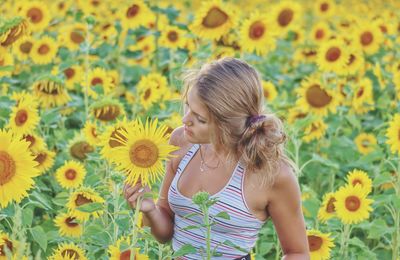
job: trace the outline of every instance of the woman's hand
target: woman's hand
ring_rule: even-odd
[[[146,185],[144,188],[139,181],[138,183],[133,186],[128,185],[130,184],[125,184],[123,190],[124,196],[128,203],[131,208],[134,209],[136,208],[137,200],[138,198],[143,196],[146,193],[151,193],[149,186]],[[147,213],[155,209],[156,207],[153,199],[151,197],[149,198],[143,198],[139,209],[141,211],[144,213]]]

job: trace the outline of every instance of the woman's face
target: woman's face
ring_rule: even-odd
[[[185,114],[182,120],[185,129],[184,134],[184,138],[191,143],[209,143],[210,141],[209,135],[210,121],[209,113],[206,107],[199,97],[196,88],[192,86],[189,90],[187,94],[187,98],[185,106]]]

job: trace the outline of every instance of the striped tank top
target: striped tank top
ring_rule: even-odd
[[[210,218],[215,222],[211,229],[211,250],[217,247],[216,251],[223,255],[211,259],[234,259],[246,255],[254,246],[258,237],[258,233],[264,223],[255,217],[249,210],[243,195],[243,186],[245,169],[238,162],[229,180],[223,189],[210,197],[217,198],[218,202],[211,206],[209,210]],[[180,193],[177,184],[185,168],[198,150],[200,145],[194,144],[181,160],[174,178],[168,192],[168,197],[170,208],[175,214],[175,219],[174,232],[172,240],[172,247],[174,251],[178,250],[185,244],[190,244],[196,248],[198,253],[186,255],[179,259],[193,259],[197,260],[202,259],[202,255],[206,256],[206,228],[194,229],[184,229],[189,226],[199,226],[203,224],[201,211],[197,205],[192,202],[191,198],[186,197]],[[230,218],[229,220],[222,218],[212,218],[220,212],[227,212]],[[246,253],[233,247],[232,244],[246,250]],[[198,252],[204,248],[204,253]],[[228,243],[223,243],[228,240]]]

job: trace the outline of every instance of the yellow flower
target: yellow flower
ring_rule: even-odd
[[[13,43],[13,52],[16,56],[18,60],[22,61],[27,60],[30,56],[31,51],[34,44],[34,39],[30,36],[26,36],[28,37],[24,37],[16,41],[14,45]]]
[[[81,236],[83,232],[83,228],[81,224],[76,219],[76,218],[67,213],[61,213],[56,217],[54,221],[56,226],[58,227],[58,230],[61,236],[79,237]]]
[[[324,18],[329,18],[336,14],[336,6],[335,1],[329,0],[318,0],[314,2],[314,11],[316,16]]]
[[[73,139],[69,141],[68,146],[68,150],[71,157],[80,161],[82,161],[86,159],[87,158],[87,154],[93,152],[94,150],[93,146],[91,146],[81,134],[77,134]]]
[[[73,65],[63,70],[63,73],[65,77],[65,84],[68,89],[73,90],[76,83],[80,83],[82,81],[83,77],[83,71],[84,71],[82,67],[78,65]]]
[[[374,201],[366,198],[368,192],[365,188],[360,185],[353,186],[351,185],[347,185],[342,187],[337,191],[335,196],[336,200],[334,204],[338,218],[345,224],[355,224],[360,222],[369,218],[370,211],[372,211],[371,204]]]
[[[85,24],[81,23],[73,23],[75,24],[68,25],[64,28],[61,31],[60,37],[61,43],[61,44],[65,46],[70,50],[72,51],[79,50],[80,46],[86,39],[87,35],[87,27]]]
[[[15,254],[17,250],[16,250],[18,247],[18,242],[16,241],[11,240],[8,234],[5,233],[0,230],[0,260],[6,260],[11,259],[16,260],[16,256]],[[6,248],[10,254],[11,252],[11,257],[13,258],[9,258],[7,255],[6,257]],[[27,260],[27,259],[24,255],[21,260]]]
[[[318,51],[317,58],[317,63],[320,69],[324,71],[334,72],[340,74],[344,73],[345,66],[349,61],[350,55],[347,50],[345,42],[337,39],[333,39],[326,42],[321,45]]]
[[[243,22],[240,31],[242,49],[246,51],[251,52],[255,51],[259,55],[263,55],[272,50],[275,49],[276,45],[274,36],[277,32],[274,32],[272,24],[269,20],[267,14],[260,14],[257,10],[247,19]]]
[[[376,23],[368,21],[362,21],[357,29],[354,34],[355,39],[354,40],[357,45],[360,48],[367,54],[371,55],[376,53],[379,49],[381,44],[382,44],[384,38],[382,33],[379,27]]]
[[[330,258],[330,252],[331,250],[334,246],[333,240],[330,236],[330,233],[324,234],[317,230],[307,230],[307,237],[309,246],[310,258],[312,260],[325,260]]]
[[[99,136],[98,130],[99,130],[97,125],[93,122],[87,121],[85,124],[83,131],[84,134],[88,143],[91,145],[96,146],[100,145],[101,140]]]
[[[365,64],[365,60],[362,51],[353,47],[349,47],[349,60],[345,65],[344,72],[343,70],[341,74],[346,75],[354,75],[358,73],[362,73],[364,69]]]
[[[185,31],[182,30],[175,26],[167,26],[161,31],[160,40],[160,45],[169,48],[175,49],[180,48],[184,48],[184,47],[186,43],[185,36]]]
[[[362,133],[360,133],[355,139],[354,141],[356,145],[358,150],[360,153],[365,155],[370,153],[375,150],[375,146],[377,145],[377,141],[376,137],[372,134]]]
[[[37,80],[32,86],[34,95],[37,97],[42,107],[46,108],[50,107],[59,106],[65,105],[71,99],[67,91],[64,86],[60,80],[53,76],[45,76]]]
[[[55,154],[56,153],[45,148],[43,149],[38,151],[33,155],[35,155],[35,159],[34,160],[39,164],[35,167],[40,171],[40,175],[44,173],[52,167],[54,163]]]
[[[120,116],[125,114],[125,112],[123,106],[117,99],[103,98],[102,100],[94,102],[90,107],[91,114],[97,119],[103,122],[109,122],[115,120]]]
[[[272,82],[269,82],[263,81],[262,84],[263,89],[264,97],[268,102],[273,102],[277,96],[278,94],[276,89]]]
[[[372,190],[372,181],[369,177],[367,173],[361,170],[358,170],[356,169],[348,173],[347,178],[347,182],[348,184],[353,186],[357,185],[361,185],[364,190],[368,193],[370,193]]]
[[[140,249],[138,248],[134,248],[132,249],[130,245],[130,238],[128,237],[121,237],[116,241],[116,245],[110,245],[108,249],[108,253],[110,254],[110,260],[130,259],[131,255],[131,253],[135,253],[133,258],[139,260],[147,260],[150,258],[146,255],[140,253]]]
[[[140,26],[141,25],[145,26],[148,22],[152,20],[152,12],[143,1],[139,0],[134,0],[136,1],[133,1],[128,4],[126,4],[119,9],[120,17],[123,29],[126,30],[130,29],[134,29]]]
[[[319,22],[312,26],[310,38],[316,43],[318,44],[322,44],[328,40],[331,36],[332,33],[327,22]]]
[[[75,188],[81,186],[86,175],[86,171],[85,167],[81,163],[74,161],[66,161],[63,166],[62,166],[56,171],[55,175],[56,179],[60,185],[62,187],[66,189]]]
[[[8,47],[15,43],[18,40],[27,36],[30,32],[28,23],[26,19],[19,17],[14,17],[14,18],[7,20],[0,19],[0,47]]]
[[[306,143],[310,142],[313,140],[318,140],[322,138],[325,134],[328,127],[321,119],[317,119],[309,124],[305,129],[304,131],[304,135],[302,138]]]
[[[0,78],[8,76],[11,76],[13,69],[14,64],[14,60],[12,54],[4,50],[4,53],[2,53],[4,48],[0,46]]]
[[[324,196],[322,204],[318,212],[318,219],[322,221],[323,222],[325,222],[331,218],[335,216],[335,209],[334,202],[336,201],[334,192],[329,192],[324,195]]]
[[[42,31],[48,26],[51,19],[50,13],[48,8],[47,5],[40,1],[30,1],[26,0],[25,2],[24,0],[23,6],[21,11],[21,15],[26,18],[29,22],[29,25],[31,29],[32,27],[32,31],[39,32],[37,31]]]
[[[51,260],[69,260],[76,259],[83,260],[87,260],[84,250],[72,243],[63,243],[58,246],[58,247],[54,252],[48,259]]]
[[[157,118],[153,121],[146,121],[145,126],[140,119],[135,122],[134,127],[119,130],[115,139],[123,145],[114,148],[112,154],[110,155],[112,160],[118,164],[117,169],[127,173],[128,176],[126,182],[130,184],[135,184],[140,179],[143,185],[149,184],[150,185],[160,178],[163,171],[163,162],[171,156],[170,153],[178,148],[167,143],[169,135],[166,134],[167,127],[163,125],[157,128]]]
[[[103,213],[103,209],[96,208],[91,212],[85,212],[78,209],[78,207],[89,203],[99,203],[104,204],[104,199],[97,194],[92,188],[86,187],[80,187],[79,189],[73,192],[68,200],[67,205],[70,214],[78,220],[80,221],[84,221],[88,220],[92,215],[94,219],[97,218]]]
[[[231,29],[235,28],[236,23],[237,19],[237,14],[235,10],[228,3],[224,3],[220,0],[204,1],[196,14],[193,23],[189,26],[192,31],[201,38],[214,39],[219,39],[223,35],[228,33]]]
[[[360,80],[353,85],[353,90],[352,107],[357,114],[362,114],[374,109],[373,91],[372,86],[372,81],[368,78],[364,77],[364,78]]]
[[[98,85],[101,86],[102,92],[103,93],[109,92],[112,87],[112,80],[107,73],[105,69],[98,67],[97,68],[90,70],[87,77],[87,82],[83,81],[81,85],[89,87],[88,88],[88,94],[95,99],[98,99],[98,93],[92,89]]]
[[[52,62],[56,56],[58,49],[58,45],[54,39],[48,36],[43,36],[42,38],[34,42],[34,44],[30,53],[30,56],[33,62],[37,64],[47,64]]]
[[[271,15],[273,26],[278,31],[279,35],[285,35],[292,27],[301,23],[302,11],[301,5],[295,1],[281,1],[274,6]]]
[[[39,122],[39,116],[37,108],[35,106],[35,102],[27,99],[23,99],[14,107],[12,109],[9,122],[7,128],[11,129],[16,135],[20,136],[32,133],[35,129]]]
[[[22,136],[21,140],[23,139],[29,143],[29,147],[30,151],[34,154],[36,154],[42,150],[45,149],[46,145],[44,139],[36,134],[37,133],[30,133],[32,134],[27,134]]]
[[[304,110],[304,111],[308,111],[314,114],[321,116],[326,116],[329,111],[335,114],[338,101],[334,92],[324,86],[320,80],[315,76],[311,76],[301,82],[301,87],[297,91],[300,97],[295,104]]]
[[[400,113],[398,113],[394,115],[393,119],[389,122],[389,126],[387,130],[386,131],[386,135],[387,139],[386,142],[390,147],[390,149],[392,153],[396,153],[397,152],[400,156]]]
[[[24,197],[28,196],[27,191],[33,187],[34,183],[33,177],[39,176],[39,172],[36,168],[37,162],[34,161],[34,158],[31,154],[28,147],[29,143],[13,136],[11,132],[0,129],[0,207],[5,208],[10,202],[14,201],[18,204]]]

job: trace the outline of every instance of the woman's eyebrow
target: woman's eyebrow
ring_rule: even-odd
[[[206,119],[207,118],[203,116],[192,110],[189,105],[188,101],[185,102],[186,104],[192,112],[194,114],[202,118],[202,119]]]

